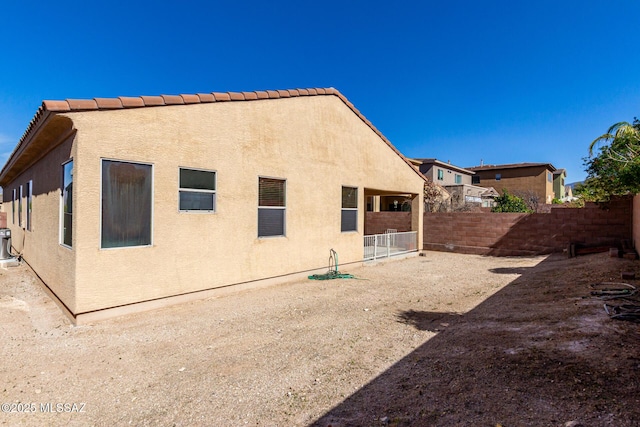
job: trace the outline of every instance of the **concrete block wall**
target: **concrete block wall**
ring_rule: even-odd
[[[549,213],[520,214],[498,213],[426,213],[424,219],[424,249],[501,256],[517,256],[560,252],[568,248],[570,243],[579,243],[590,246],[617,246],[622,239],[632,239],[632,200],[628,198],[614,200],[604,205],[589,204],[583,209],[552,208]],[[638,228],[640,234],[640,219]]]
[[[388,229],[395,229],[399,232],[404,232],[411,231],[411,212],[397,212],[393,211],[373,212],[366,211],[365,214],[365,235],[380,234],[384,233]]]

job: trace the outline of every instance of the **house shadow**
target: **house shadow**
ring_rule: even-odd
[[[417,329],[423,331],[438,332],[454,324],[461,319],[462,315],[455,313],[429,312],[423,311],[407,310],[401,312],[396,315],[398,322],[412,326]]]
[[[577,272],[589,268],[589,256],[572,259],[573,279],[558,283],[556,266],[568,261],[560,255],[552,255],[532,268],[516,269],[521,276],[465,314],[428,312],[409,309],[396,315],[396,321],[437,334],[397,362],[309,425],[317,427],[394,425],[399,426],[494,426],[498,425],[527,426],[599,425],[634,426],[640,417],[640,383],[632,379],[638,364],[639,335],[622,322],[614,323],[602,310],[601,302],[588,296],[588,282]],[[630,373],[622,378],[621,371]],[[502,273],[514,273],[506,268]]]

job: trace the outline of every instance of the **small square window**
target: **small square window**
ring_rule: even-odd
[[[480,184],[480,176],[475,175],[473,176],[472,177],[472,184]]]
[[[458,174],[455,174],[455,183],[457,184],[461,184],[462,182],[462,176]]]
[[[501,173],[500,175],[499,173],[495,175],[495,179],[496,181],[500,181],[501,179]]]
[[[198,211],[215,212],[216,208],[216,172],[203,170],[180,168],[179,173],[179,211]]]

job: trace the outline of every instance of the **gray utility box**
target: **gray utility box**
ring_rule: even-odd
[[[10,244],[11,240],[11,230],[7,228],[0,228],[0,240],[1,238],[0,247],[0,260],[4,260],[12,258],[10,250],[11,246]]]

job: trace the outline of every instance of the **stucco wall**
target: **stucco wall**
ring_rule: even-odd
[[[7,214],[7,226],[11,229],[13,250],[23,254],[24,259],[38,274],[69,310],[75,311],[75,297],[74,274],[75,253],[68,248],[60,245],[60,209],[61,165],[74,156],[73,138],[69,137],[31,167],[3,188],[3,200],[4,210]],[[26,189],[23,196],[22,226],[19,227],[17,201],[15,219],[12,210],[12,190],[20,187],[33,180],[32,219],[32,227],[30,231],[26,231]],[[73,221],[77,220],[74,214]]]
[[[398,156],[336,96],[313,97],[146,108],[129,110],[68,113],[78,130],[75,141],[78,151],[74,165],[77,179],[74,183],[76,276],[77,286],[77,313],[324,267],[331,248],[338,251],[342,265],[362,260],[365,206],[364,188],[418,194],[422,193],[423,182],[419,175]],[[100,172],[101,158],[149,163],[153,165],[154,192],[153,213],[153,246],[100,250]],[[178,208],[178,167],[202,168],[217,171],[217,213],[179,213]],[[258,176],[287,179],[286,237],[257,238]],[[340,233],[341,186],[358,186],[358,232]],[[422,216],[421,203],[415,203],[415,229],[421,229]]]

